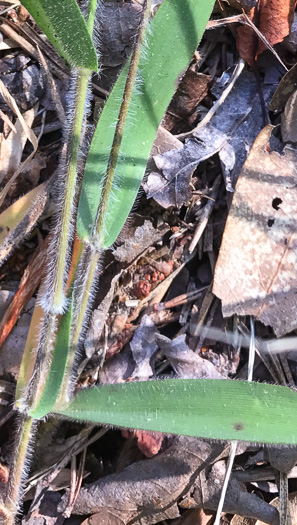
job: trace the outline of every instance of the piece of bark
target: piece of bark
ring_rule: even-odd
[[[227,490],[223,508],[224,512],[235,514],[239,514],[243,516],[260,519],[272,525],[279,525],[279,512],[273,507],[254,494],[247,492],[243,484],[237,482],[231,478]],[[210,470],[201,472],[195,481],[193,497],[197,507],[212,510],[217,510],[218,505],[225,473],[225,462],[219,461],[214,464]]]
[[[272,326],[277,336],[281,336],[297,328],[296,308],[297,304],[297,281],[296,276],[297,258],[297,159],[295,151],[286,147],[284,156],[271,151],[269,141],[273,128],[272,126],[266,126],[259,135],[256,140],[239,178],[229,214],[215,271],[213,293],[222,300],[223,316],[229,316],[235,313],[242,315],[253,315],[265,324]]]

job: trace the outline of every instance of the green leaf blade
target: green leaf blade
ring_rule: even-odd
[[[78,6],[76,0],[65,0],[61,1],[51,0],[22,0],[22,4],[26,7],[36,22],[48,37],[61,56],[62,56],[68,61],[70,65],[88,70],[97,70],[97,57],[95,49],[85,21]]]
[[[104,237],[100,247],[108,248],[117,238],[131,210],[143,177],[148,158],[159,124],[176,88],[176,79],[187,66],[202,36],[213,6],[213,0],[164,0],[150,26],[146,48],[143,53],[139,84],[133,92],[127,124],[123,136],[120,152],[120,160],[115,175],[113,192],[109,200],[105,223]],[[122,98],[123,87],[127,74],[127,67],[118,79],[99,120],[91,146],[86,166],[78,213],[77,227],[79,237],[85,241],[89,239],[101,196],[101,188],[107,165],[108,156],[113,136],[113,130],[111,126],[116,120]]]
[[[65,371],[70,347],[70,338],[73,309],[73,296],[69,310],[62,316],[58,331],[49,371],[45,381],[43,389],[40,398],[29,412],[30,416],[36,419],[42,418],[51,412],[60,392],[63,381]]]
[[[108,385],[80,391],[67,407],[57,409],[57,413],[73,419],[122,427],[156,431],[205,438],[227,440],[239,440],[249,442],[297,445],[297,392],[286,387],[241,381],[201,379],[202,380],[170,380]]]

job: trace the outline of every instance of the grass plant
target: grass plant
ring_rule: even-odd
[[[96,9],[100,9],[95,0],[90,0],[85,20],[74,0],[21,0],[72,68],[72,94],[64,140],[58,183],[59,203],[49,254],[48,274],[40,290],[38,304],[35,309],[18,380],[15,404],[20,418],[6,496],[0,507],[6,525],[13,523],[22,499],[22,487],[38,421],[50,414],[93,423],[143,429],[215,439],[232,439],[252,442],[297,444],[297,392],[285,387],[227,380],[170,380],[99,386],[73,394],[76,377],[76,361],[87,325],[101,254],[115,242],[131,210],[143,177],[152,144],[163,115],[174,93],[178,76],[187,67],[201,38],[215,0],[164,0],[153,20],[149,22],[151,0],[145,1],[143,17],[131,58],[121,72],[101,114],[88,154],[81,189],[77,174],[78,159],[84,147],[84,130],[88,112],[88,89],[91,72],[97,70],[97,57],[91,38]],[[73,27],[79,40],[73,45]],[[74,229],[79,237],[74,243]],[[78,207],[76,196],[80,192]]]

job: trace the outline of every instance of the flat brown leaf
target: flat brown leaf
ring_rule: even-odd
[[[286,147],[284,156],[269,150],[269,141],[273,127],[267,125],[259,135],[254,144],[238,180],[232,204],[229,214],[215,271],[213,291],[222,300],[223,316],[229,316],[235,313],[242,315],[253,315],[267,325],[271,325],[278,337],[297,328],[296,308],[297,304],[297,280],[296,276],[297,254],[297,159],[295,150]]]
[[[251,19],[272,46],[280,42],[289,34],[293,18],[296,0],[259,0],[257,8],[253,8],[249,15]],[[253,30],[250,27],[244,26],[238,29],[238,37],[237,46],[241,57],[251,65],[260,53],[266,49],[265,45],[262,41],[258,40]]]

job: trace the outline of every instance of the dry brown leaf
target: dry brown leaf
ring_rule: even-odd
[[[45,240],[42,245],[41,249],[36,253],[28,265],[21,280],[19,287],[0,322],[0,348],[11,331],[24,308],[27,303],[31,298],[36,289],[39,285],[44,269],[46,258],[48,244],[48,240]]]
[[[10,334],[10,335],[3,344],[1,349],[0,364],[0,377],[7,374],[15,379],[17,379],[19,372],[24,349],[28,333],[33,310],[34,308],[35,299],[32,298],[27,304],[20,317]]]
[[[16,133],[10,132],[8,136],[1,134],[0,141],[0,183],[7,175],[15,173],[21,161],[22,153],[28,137],[19,119],[15,123]],[[30,129],[31,128],[38,108],[36,106],[23,114],[23,119]]]
[[[2,213],[0,215],[0,264],[2,264],[9,256],[12,252],[24,239],[31,231],[34,227],[45,209],[49,196],[49,188],[52,183],[51,179],[46,183],[44,183],[35,188],[14,203]]]
[[[297,161],[296,152],[286,147],[284,156],[270,150],[269,142],[273,127],[267,125],[258,136],[245,163],[237,184],[231,208],[229,214],[215,271],[213,291],[222,300],[223,316],[229,316],[235,313],[242,315],[253,315],[267,325],[272,326],[277,336],[288,333],[297,327],[296,309],[297,303],[297,281],[296,276],[297,254]]]
[[[208,92],[208,85],[211,80],[211,76],[188,69],[182,79],[174,96],[168,108],[164,117],[164,125],[167,130],[175,134],[188,130],[189,126],[193,126],[198,117],[198,106]]]
[[[280,42],[289,34],[293,18],[296,0],[259,0],[257,7],[252,9],[249,15],[252,21],[258,28],[272,46]],[[240,55],[249,65],[253,65],[255,60],[260,53],[266,49],[265,45],[262,41],[258,40],[253,29],[247,26],[239,27],[237,45]]]

